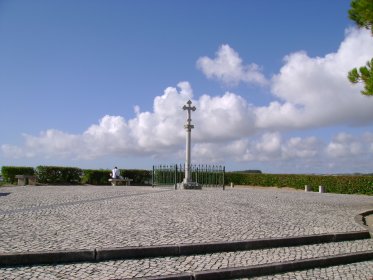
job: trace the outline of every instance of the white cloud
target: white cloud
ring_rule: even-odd
[[[129,134],[130,130],[126,121],[122,116],[111,116],[107,115],[99,120],[99,124],[91,125],[83,134],[80,138],[81,142],[77,144],[75,152],[77,158],[96,158],[108,154],[122,154],[131,153],[132,151],[131,147],[133,143],[133,140]]]
[[[196,161],[204,163],[220,163],[225,162],[229,160],[239,161],[238,162],[255,160],[255,158],[251,152],[249,139],[243,139],[228,141],[223,143],[206,142],[198,143],[193,146],[193,155]]]
[[[369,132],[365,133],[362,137],[362,138],[367,147],[369,152],[372,153],[373,153],[373,133]]]
[[[252,84],[262,85],[266,85],[268,83],[266,79],[262,73],[260,67],[256,64],[243,65],[242,60],[236,51],[226,44],[220,47],[216,54],[216,58],[212,59],[208,57],[202,57],[197,60],[197,67],[209,78],[214,78],[228,84],[236,85],[241,82]]]
[[[316,127],[339,124],[359,124],[373,121],[373,99],[359,94],[361,87],[351,85],[347,79],[347,73],[354,67],[364,64],[373,55],[373,40],[370,33],[365,30],[349,29],[346,34],[346,38],[341,44],[337,52],[329,54],[323,57],[310,57],[304,52],[296,52],[285,57],[285,63],[278,74],[272,78],[271,91],[280,100],[271,102],[268,106],[263,106],[256,109],[257,121],[257,126],[261,128],[274,128],[278,129]]]
[[[223,144],[215,143],[203,143],[195,145],[193,148],[194,157],[197,162],[228,162],[232,161],[244,163],[253,163],[270,167],[286,172],[304,173],[317,172],[327,173],[330,172],[352,172],[356,171],[365,172],[372,172],[371,165],[373,158],[373,134],[367,132],[361,136],[352,136],[346,133],[337,134],[330,142],[326,142],[314,137],[297,137],[283,138],[279,132],[269,132],[250,139],[246,139],[232,140]]]
[[[153,110],[142,112],[139,106],[134,107],[135,116],[128,120],[120,116],[105,116],[80,134],[71,134],[54,129],[49,129],[37,136],[24,135],[25,143],[20,147],[6,144],[1,146],[2,155],[11,158],[30,157],[88,159],[94,159],[110,155],[130,156],[139,155],[160,157],[165,154],[176,155],[181,162],[184,156],[185,131],[183,127],[186,113],[180,108],[190,99],[197,108],[192,114],[192,122],[195,126],[192,133],[193,157],[196,162],[264,162],[270,164],[279,163],[280,168],[287,165],[291,169],[296,167],[310,169],[331,166],[338,168],[351,165],[351,161],[367,169],[373,157],[373,133],[365,133],[360,137],[344,133],[337,134],[330,142],[313,137],[284,136],[281,132],[307,128],[344,124],[363,125],[373,120],[373,99],[363,96],[359,92],[360,88],[349,84],[346,77],[348,70],[364,63],[373,54],[373,40],[367,31],[353,29],[348,31],[337,52],[320,57],[310,57],[304,52],[299,52],[288,55],[279,73],[272,78],[271,90],[275,99],[266,106],[258,107],[233,92],[228,92],[218,96],[203,95],[194,100],[192,86],[187,82],[181,82],[175,87],[167,87],[163,94],[154,98]],[[226,44],[219,49],[216,59],[200,58],[197,63],[207,76],[217,78],[227,83],[252,82],[262,85],[266,83],[264,76],[255,66],[245,66],[237,53]]]
[[[26,134],[24,135],[25,141],[25,147],[21,149],[23,154],[30,158],[37,156],[43,156],[49,158],[55,156],[63,158],[69,157],[74,150],[78,143],[80,147],[81,138],[77,135],[73,135],[54,129],[48,129],[47,131],[41,132],[39,136],[34,136]]]
[[[20,158],[25,157],[23,150],[21,147],[19,147],[12,145],[7,144],[3,144],[1,147],[1,151],[4,157],[17,159]]]
[[[219,142],[235,139],[240,136],[244,137],[254,133],[254,124],[255,120],[250,105],[241,97],[232,93],[227,93],[222,96],[211,97],[206,95],[202,96],[197,100],[193,100],[193,92],[189,82],[180,82],[178,88],[172,87],[166,88],[163,95],[155,97],[153,107],[153,112],[141,112],[139,106],[134,106],[135,117],[126,121],[122,116],[105,116],[99,120],[98,124],[94,124],[89,127],[81,134],[71,134],[53,129],[49,129],[37,136],[29,135],[24,135],[25,141],[24,148],[5,144],[1,148],[3,154],[9,157],[16,157],[23,154],[29,157],[41,156],[50,158],[55,157],[81,159],[93,159],[107,155],[152,155],[159,156],[166,152],[177,152],[180,148],[184,148],[185,131],[183,127],[185,123],[186,114],[182,109],[183,105],[190,99],[197,107],[197,111],[192,114],[192,123],[197,125],[193,131],[193,139],[196,143],[208,141]]]
[[[332,157],[337,157],[356,156],[360,155],[364,150],[363,147],[363,143],[366,141],[361,141],[364,139],[355,139],[352,135],[345,133],[339,133],[329,144],[326,149],[327,153]]]
[[[306,158],[312,158],[320,155],[320,146],[323,144],[315,137],[309,137],[305,138],[297,137],[291,137],[287,142],[282,149],[284,159],[295,158],[303,159]]]
[[[213,139],[216,142],[224,140],[241,138],[239,137],[252,135],[256,132],[255,125],[255,117],[252,106],[243,98],[233,93],[228,92],[221,96],[212,97],[205,95],[201,96],[197,103],[197,111],[194,113],[195,117],[192,116],[196,123],[195,130],[195,136],[198,141],[209,141]]]
[[[348,71],[357,66],[363,65],[370,59],[373,52],[373,40],[369,31],[362,29],[346,29],[346,37],[335,53],[330,53],[322,57],[310,57],[304,50],[287,55],[284,59],[284,64],[277,75],[273,76],[270,82],[271,91],[275,99],[267,105],[255,108],[256,128],[273,129],[287,129],[317,127],[339,124],[358,124],[370,122],[373,118],[373,99],[360,94],[361,85],[352,85],[347,78]],[[227,84],[236,85],[241,82],[263,85],[269,82],[256,64],[245,65],[237,52],[228,45],[222,45],[218,50],[214,59],[207,57],[202,57],[197,60],[197,65],[208,78],[214,78]]]
[[[261,139],[255,146],[255,151],[257,155],[260,160],[267,160],[277,158],[280,156],[281,150],[281,135],[278,133],[266,133],[264,134],[263,134]]]

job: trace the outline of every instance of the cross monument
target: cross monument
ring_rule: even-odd
[[[185,172],[185,176],[183,182],[183,184],[184,188],[188,188],[192,187],[196,185],[196,183],[191,182],[190,170],[191,164],[191,131],[194,127],[195,126],[191,124],[191,111],[195,111],[197,107],[191,105],[192,103],[190,99],[185,106],[182,107],[183,110],[187,110],[187,116],[186,125],[185,123],[184,127],[186,130],[186,151]]]

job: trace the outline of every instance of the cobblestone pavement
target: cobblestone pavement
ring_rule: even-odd
[[[277,280],[294,279],[317,280],[323,279],[326,280],[365,280],[373,280],[373,261],[369,261],[367,262],[356,263],[345,265],[337,266],[300,271],[274,275],[272,276],[261,277],[251,278],[249,279],[262,280]],[[245,280],[250,278],[243,278],[240,280]]]
[[[109,261],[97,263],[82,263],[59,265],[31,266],[0,269],[0,279],[125,279],[138,278],[163,275],[178,274],[186,272],[195,272],[208,270],[266,264],[289,261],[309,259],[315,257],[331,256],[338,254],[351,253],[373,249],[373,239],[353,241],[292,247],[289,247],[247,251],[216,253],[202,255],[143,259],[137,260],[127,260]],[[317,278],[333,275],[339,277],[323,278],[327,279],[360,279],[371,279],[368,277],[373,277],[373,261],[333,267],[296,272],[272,276],[275,278],[267,277],[261,277],[256,279],[308,279],[312,276]],[[349,278],[350,274],[355,274],[355,278]]]
[[[277,237],[288,237],[337,232],[360,231],[364,229],[353,220],[356,215],[373,208],[373,196],[308,193],[284,190],[262,189],[238,189],[190,191],[175,191],[171,189],[163,188],[113,186],[36,186],[34,187],[0,187],[0,253],[34,251],[45,251],[67,249],[85,249],[102,248],[230,241]],[[172,258],[161,258],[61,265],[5,268],[0,269],[0,279],[102,279],[144,277],[144,270],[151,275],[165,274],[212,269],[219,267],[231,267],[312,257],[373,249],[372,239],[328,244],[313,245],[290,248],[280,248],[257,251],[232,252]],[[357,267],[362,269],[360,279],[368,279],[363,274],[372,275],[372,262],[364,262],[343,266],[285,274],[273,279],[309,279],[303,275],[330,275],[335,269],[343,275],[347,275]]]

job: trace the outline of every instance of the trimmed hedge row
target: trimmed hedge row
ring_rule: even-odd
[[[15,177],[15,176],[20,174],[23,175],[34,175],[35,173],[34,168],[32,167],[24,167],[6,166],[2,166],[1,171],[1,173],[5,182],[13,184],[17,182],[17,180]]]
[[[137,185],[151,185],[152,175],[152,171],[150,170],[145,170],[129,169],[121,170],[121,174],[123,177],[127,177],[134,180],[133,181],[132,184]]]
[[[84,172],[80,168],[70,167],[47,166],[37,166],[35,172],[36,176],[39,183],[46,184],[81,184],[81,178]]]
[[[34,169],[33,167],[24,167],[2,166],[1,171],[2,175],[6,183],[14,184],[17,183],[16,175],[35,175],[37,178],[37,182],[43,184],[52,184],[59,185],[64,184],[68,185],[81,184],[104,185],[109,185],[110,183],[108,180],[110,177],[111,170],[102,170],[82,169],[74,167],[44,166],[38,166]],[[151,170],[121,169],[120,171],[122,176],[132,179],[132,184],[137,185],[151,185]]]
[[[325,186],[327,192],[346,194],[360,194],[373,195],[373,176],[344,176],[340,175],[336,176],[329,175],[325,176],[319,175],[274,174],[259,174],[236,172],[225,172],[225,184],[233,183],[236,185],[244,185],[276,187],[289,187],[303,190],[305,185],[311,186],[313,191],[318,191],[318,186]],[[3,166],[1,171],[4,181],[12,184],[16,183],[15,176],[19,174],[28,175],[37,175],[37,182],[44,184],[81,184],[104,185],[109,185],[110,174],[111,170],[96,170],[88,169],[84,170],[79,168],[71,167],[43,166],[39,166],[34,169],[33,167],[25,167]],[[129,178],[133,180],[132,185],[151,185],[152,171],[148,170],[121,169],[121,176]]]
[[[110,182],[108,180],[110,177],[111,170],[93,170],[89,169],[87,170],[83,170],[84,174],[82,178],[82,184],[103,185],[109,185]],[[133,180],[132,183],[134,185],[151,185],[151,171],[147,170],[125,169],[120,169],[120,173],[122,177],[127,177]]]
[[[83,172],[82,182],[83,184],[100,185],[107,185],[109,184],[108,179],[110,178],[109,174],[111,173],[111,170],[100,170],[85,169]]]
[[[336,176],[328,175],[327,176],[321,175],[307,175],[285,174],[247,174],[235,172],[227,172],[225,175],[225,181],[228,185],[231,181],[236,185],[269,186],[282,187],[289,187],[299,189],[304,189],[305,185],[311,186],[313,191],[318,191],[318,186],[322,185],[322,186],[326,187],[326,191],[331,193],[352,194],[360,194],[373,195],[373,176],[356,176],[340,175]]]

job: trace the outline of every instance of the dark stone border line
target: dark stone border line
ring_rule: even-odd
[[[14,266],[31,265],[54,264],[64,263],[83,262],[91,262],[95,261],[96,251],[87,249],[88,250],[70,250],[56,251],[36,252],[0,254],[0,267],[5,266]]]
[[[325,243],[363,239],[370,239],[369,231],[360,231],[358,232],[336,233],[283,238],[274,238],[253,240],[224,242],[217,242],[193,244],[168,245],[136,247],[106,248],[79,250],[69,250],[38,252],[14,253],[6,253],[0,254],[0,267],[9,266],[52,264],[79,262],[96,262],[120,259],[133,259],[171,256],[192,255],[221,252],[236,251],[241,251],[270,248],[296,246]]]
[[[334,266],[348,264],[358,262],[373,260],[373,250],[369,251],[356,253],[342,254],[333,256],[316,258],[292,261],[280,262],[262,265],[258,265],[243,267],[228,268],[190,273],[184,273],[171,275],[152,277],[146,277],[140,279],[153,280],[209,280],[230,279],[235,278],[233,279],[248,277],[255,277],[297,271],[306,270],[316,268]]]
[[[366,219],[367,216],[373,215],[373,210],[368,210],[355,216],[355,222],[356,222],[364,228],[368,230],[370,234],[371,238],[373,238],[373,226],[368,226]]]
[[[243,251],[259,249],[296,246],[305,245],[343,241],[346,241],[371,238],[368,231],[359,231],[361,232],[356,232],[329,234],[314,235],[295,237],[275,238],[241,241],[219,242],[174,245],[158,246],[136,247],[113,248],[105,249],[96,249],[97,253],[96,259],[99,261],[119,259],[143,258],[173,256],[192,255],[221,252],[238,251]]]
[[[355,222],[362,226],[362,227],[367,228],[367,226],[366,222],[365,217],[373,214],[373,210],[370,210],[366,211],[355,216]]]

